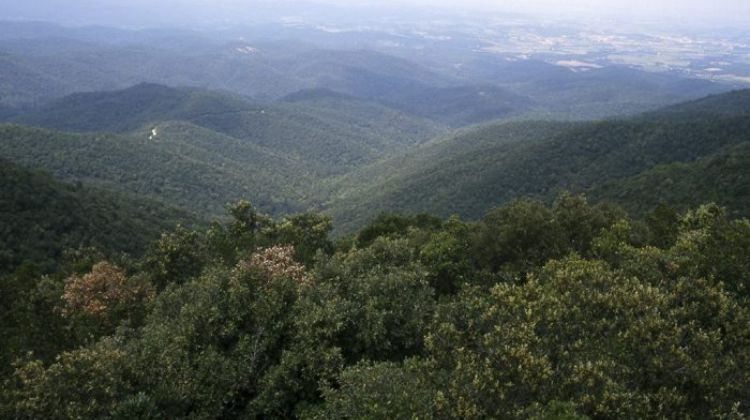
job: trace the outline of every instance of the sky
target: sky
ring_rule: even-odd
[[[550,15],[571,14],[583,14],[588,15],[648,18],[677,20],[682,19],[702,19],[709,18],[719,21],[750,24],[750,0],[377,0],[319,0],[340,5],[366,4],[415,5],[423,7],[438,7],[452,9],[469,9],[505,12],[518,12]]]
[[[108,24],[117,23],[118,19],[128,24],[139,20],[144,22],[173,19],[182,23],[188,22],[192,18],[232,19],[279,14],[297,14],[301,12],[320,12],[324,9],[320,4],[337,6],[339,16],[346,15],[346,9],[359,10],[373,8],[397,13],[401,9],[419,9],[433,11],[440,9],[452,11],[485,11],[568,16],[583,15],[590,17],[610,17],[675,21],[688,25],[692,22],[713,22],[750,27],[750,0],[0,0],[0,19],[25,19],[59,21],[76,21],[72,23]]]

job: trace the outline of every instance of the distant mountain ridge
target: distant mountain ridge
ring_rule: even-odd
[[[249,197],[262,211],[275,214],[299,211],[317,202],[313,192],[321,179],[379,159],[425,141],[445,131],[444,127],[424,119],[408,116],[386,107],[356,99],[309,106],[295,103],[254,103],[233,95],[190,88],[174,88],[153,84],[140,84],[124,90],[74,94],[10,117],[10,121],[27,125],[0,125],[0,156],[29,167],[41,168],[64,180],[80,181],[161,200],[203,215],[223,215],[227,202]],[[48,127],[44,131],[30,126]]]
[[[723,117],[740,116],[750,114],[750,89],[741,89],[719,94],[710,95],[705,97],[690,101],[669,106],[647,115],[658,118],[663,117],[683,118],[704,117],[709,115]]]
[[[0,105],[15,107],[36,106],[73,93],[118,90],[143,82],[228,92],[262,101],[283,101],[298,92],[326,90],[378,103],[443,124],[458,127],[504,118],[515,118],[520,115],[546,119],[594,119],[638,112],[727,90],[729,86],[705,80],[688,79],[674,74],[661,74],[615,65],[578,72],[545,61],[512,59],[503,55],[472,53],[456,56],[414,57],[394,51],[349,47],[345,49],[315,37],[298,41],[259,36],[209,36],[203,32],[171,29],[129,30],[101,27],[66,28],[40,23],[10,22],[0,34]]]
[[[253,109],[251,105],[239,98],[224,94],[220,95],[196,89],[174,88],[152,83],[142,83],[126,89],[113,91],[77,93],[58,99],[14,118],[13,122],[68,131],[79,131],[125,132],[138,129],[149,123],[175,119],[191,120],[205,114],[234,112]]]
[[[289,94],[280,99],[281,101],[288,102],[293,102],[312,101],[324,99],[343,99],[354,100],[355,97],[341,93],[325,88],[314,88],[310,89],[303,89]]]
[[[305,171],[326,174],[337,173],[363,163],[368,163],[412,145],[421,143],[445,131],[441,125],[423,118],[399,114],[389,108],[341,96],[335,97],[345,104],[330,103],[325,106],[306,106],[297,102],[257,103],[235,95],[192,88],[173,88],[162,85],[144,83],[122,90],[73,94],[6,119],[13,123],[74,132],[106,132],[127,133],[143,130],[139,135],[148,137],[151,130],[166,122],[181,121],[253,144],[268,152],[284,155],[297,162]]]

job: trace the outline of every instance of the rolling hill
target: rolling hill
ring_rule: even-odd
[[[361,100],[343,97],[305,103],[298,101],[287,101],[276,103],[254,103],[233,95],[189,88],[174,88],[153,84],[140,84],[124,90],[73,94],[9,119],[13,123],[77,132],[106,132],[129,133],[139,130],[139,136],[149,137],[151,130],[162,131],[160,123],[180,121],[201,128],[192,136],[197,138],[211,136],[206,130],[262,148],[268,153],[283,155],[303,171],[323,175],[335,174],[368,163],[423,142],[446,130],[441,125],[419,117],[410,116],[380,105]],[[256,149],[252,155],[262,153]]]
[[[381,99],[388,105],[400,110],[435,120],[449,125],[453,127],[461,127],[474,124],[524,115],[532,110],[536,103],[529,98],[492,85],[468,85],[463,86],[436,88],[438,87],[427,87]]]
[[[330,52],[311,59],[310,77],[330,72],[329,87],[298,90],[277,101],[261,102],[221,92],[144,83],[120,90],[73,94],[33,108],[4,111],[7,121],[73,133],[67,134],[8,125],[0,128],[0,157],[28,166],[41,168],[64,180],[78,180],[156,199],[206,215],[222,214],[226,202],[248,197],[262,210],[277,215],[322,206],[335,216],[342,229],[354,228],[381,211],[430,212],[442,215],[456,213],[472,218],[480,217],[486,209],[521,196],[548,198],[563,189],[582,191],[631,178],[657,166],[692,162],[747,140],[750,95],[746,90],[716,95],[624,119],[593,122],[538,122],[521,120],[544,109],[535,100],[492,85],[453,86],[438,77],[423,74],[433,85],[397,75],[409,67],[405,60],[386,61],[368,70],[362,69],[378,54]],[[669,89],[673,79],[660,76],[656,79],[621,69],[602,70],[568,80],[572,89],[587,80],[605,84],[612,76],[634,89]],[[447,135],[448,128],[499,117],[519,120],[464,128]],[[558,68],[539,73],[553,93],[561,76]],[[512,72],[505,81],[510,85],[519,82]],[[354,67],[341,69],[343,62]]]
[[[167,207],[157,202],[78,185],[62,183],[43,173],[28,170],[0,159],[0,274],[11,271],[24,261],[31,261],[46,270],[54,266],[65,249],[86,246],[93,246],[108,254],[123,252],[138,254],[165,230],[172,229],[177,223],[194,224],[198,219],[186,212]]]
[[[64,181],[79,181],[99,187],[148,197],[205,215],[224,214],[226,203],[244,198],[252,198],[255,204],[264,211],[274,214],[300,210],[303,194],[294,188],[295,179],[302,183],[304,177],[293,164],[286,159],[252,145],[245,144],[235,139],[188,125],[168,124],[164,126],[164,137],[160,135],[150,140],[146,133],[140,136],[105,134],[70,134],[42,129],[11,125],[0,125],[0,155],[3,159],[28,167],[41,169]]]
[[[532,103],[529,99],[490,85],[476,86],[439,87],[414,86],[409,90],[393,92],[389,95],[375,95],[367,99],[347,95],[327,88],[307,89],[287,95],[281,101],[310,105],[317,108],[333,106],[337,108],[349,107],[357,103],[362,104],[379,105],[409,116],[417,116],[456,128],[483,122],[523,115],[532,109]]]
[[[659,165],[689,163],[701,158],[706,158],[748,141],[750,130],[750,114],[728,115],[705,113],[702,118],[688,118],[674,110],[668,114],[658,112],[629,119],[582,123],[526,122],[502,123],[462,131],[455,135],[422,146],[401,157],[389,159],[358,170],[330,184],[331,196],[326,208],[344,230],[356,227],[382,211],[429,212],[445,216],[454,213],[470,218],[479,218],[487,209],[520,197],[533,197],[549,199],[562,190],[586,191],[606,183],[635,177]],[[730,93],[724,97],[734,105],[728,107],[736,110],[737,98],[747,93]],[[617,196],[616,184],[607,190],[606,198]],[[722,96],[706,99],[720,103]],[[696,105],[686,105],[686,113]],[[633,188],[626,183],[621,186],[626,189]],[[688,192],[687,185],[680,188]]]
[[[596,201],[607,201],[617,203],[634,215],[642,216],[653,210],[658,205],[664,203],[683,211],[689,208],[693,208],[703,203],[714,202],[727,208],[730,216],[737,218],[750,217],[750,154],[750,139],[730,148],[692,162],[682,162],[656,166],[635,176],[598,186],[588,192],[589,197]]]
[[[142,82],[230,91],[240,95],[264,99],[277,99],[302,89],[329,88],[364,98],[372,96],[372,92],[398,91],[411,86],[449,86],[458,82],[452,78],[435,73],[407,60],[368,50],[348,51],[323,49],[297,42],[258,41],[254,42],[222,41],[176,32],[170,42],[165,42],[166,34],[156,40],[141,36],[129,36],[133,43],[81,44],[71,48],[71,40],[57,37],[0,40],[0,68],[4,69],[0,93],[0,103],[7,105],[37,104],[78,92],[92,92],[125,88]]]
[[[388,54],[376,50],[334,48],[336,43],[315,43],[315,36],[307,43],[256,35],[249,38],[224,34],[209,36],[200,32],[163,29],[138,31],[107,28],[66,28],[31,23],[7,22],[10,28],[0,40],[0,105],[13,106],[39,105],[72,93],[123,89],[142,82],[225,91],[265,101],[275,101],[302,90],[326,89],[368,101],[375,101],[402,111],[455,127],[529,114],[538,118],[593,119],[639,112],[728,90],[729,86],[704,80],[687,79],[675,74],[659,74],[621,66],[612,66],[580,72],[539,60],[518,60],[499,55],[472,52],[457,56],[435,51],[428,60]],[[327,34],[339,38],[347,35]]]
[[[686,78],[670,74],[648,72],[623,66],[610,66],[582,71],[574,71],[562,66],[537,60],[518,60],[489,54],[471,58],[456,70],[454,76],[473,80],[477,83],[490,83],[531,100],[535,105],[533,114],[539,118],[590,120],[630,114],[638,114],[665,106],[728,91],[732,87],[711,81]]]
[[[236,97],[189,89],[178,89],[156,84],[143,83],[123,90],[71,94],[26,112],[16,118],[12,121],[22,124],[76,132],[126,132],[138,129],[155,122],[177,119],[189,120],[210,113],[226,113],[239,112],[252,109],[250,104]]]
[[[653,119],[666,118],[686,120],[694,118],[705,118],[710,116],[719,117],[729,117],[746,115],[750,114],[750,89],[736,90],[720,94],[711,95],[694,100],[669,106],[654,112],[645,115],[644,117]]]
[[[717,95],[625,119],[593,122],[553,122],[519,121],[464,128],[446,135],[446,128],[377,103],[323,89],[300,91],[277,103],[253,103],[239,97],[208,91],[143,84],[125,90],[72,95],[15,117],[15,121],[89,133],[63,133],[11,125],[0,127],[0,157],[26,166],[40,168],[63,180],[83,182],[148,197],[205,215],[223,215],[225,203],[248,197],[264,212],[279,214],[321,207],[334,216],[342,231],[353,229],[382,211],[431,212],[444,216],[454,213],[477,219],[489,208],[523,196],[551,199],[559,190],[592,191],[592,197],[617,201],[633,211],[641,211],[636,194],[641,183],[654,182],[648,171],[666,170],[659,165],[690,164],[697,159],[708,159],[748,140],[750,95],[746,90]],[[654,198],[643,197],[643,202],[653,203]],[[694,167],[682,171],[700,172]]]

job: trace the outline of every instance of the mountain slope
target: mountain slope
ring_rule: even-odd
[[[63,250],[83,246],[94,246],[107,253],[127,252],[136,254],[145,250],[146,245],[157,238],[162,231],[173,228],[177,222],[192,224],[196,219],[185,212],[164,206],[156,202],[117,194],[107,191],[61,183],[42,173],[27,170],[0,159],[0,273],[11,270],[24,261],[32,261],[46,269],[59,259]]]
[[[39,168],[62,180],[78,181],[152,198],[206,215],[224,214],[225,204],[243,198],[252,199],[261,210],[274,214],[299,210],[303,195],[295,189],[295,180],[305,177],[288,160],[255,146],[243,144],[235,139],[191,126],[166,124],[162,134],[150,139],[145,132],[141,135],[81,134],[68,134],[42,129],[0,124],[0,157],[23,166]],[[298,177],[289,177],[293,172]]]
[[[44,127],[67,131],[87,132],[91,131],[114,132],[126,132],[140,128],[147,124],[164,120],[181,119],[189,120],[210,113],[229,113],[252,109],[250,105],[239,98],[191,89],[177,89],[155,84],[144,83],[123,90],[73,94],[54,101],[17,117],[14,122],[27,125]]]
[[[708,202],[714,202],[727,208],[732,217],[750,217],[750,140],[715,154],[690,163],[676,163],[656,166],[632,177],[598,186],[588,192],[589,197],[596,201],[610,201],[620,205],[632,214],[643,215],[652,210],[659,204],[664,203],[683,210]]]
[[[712,95],[695,100],[670,106],[649,114],[645,117],[658,118],[686,119],[695,118],[705,118],[708,116],[725,117],[740,116],[750,114],[750,89],[738,90],[725,93]]]
[[[74,94],[10,119],[15,123],[79,132],[129,132],[140,129],[152,130],[164,121],[181,121],[253,144],[274,153],[282,154],[297,162],[305,170],[325,175],[341,172],[364,163],[368,163],[428,139],[444,131],[444,127],[428,120],[403,114],[386,107],[360,100],[341,98],[310,102],[285,102],[274,104],[258,104],[227,94],[186,88],[180,89],[151,84],[141,84],[124,90]]]
[[[395,95],[383,99],[384,102],[398,109],[438,121],[454,127],[458,127],[525,114],[532,109],[533,101],[527,97],[522,96],[492,85],[470,85],[451,87],[427,87],[410,92]]]
[[[472,218],[478,218],[489,208],[523,196],[551,198],[561,189],[584,191],[610,181],[632,177],[657,165],[692,161],[746,141],[750,132],[750,116],[720,117],[710,115],[703,119],[691,118],[645,116],[628,120],[582,123],[505,123],[465,131],[457,135],[424,146],[402,157],[379,162],[340,179],[330,185],[331,197],[326,208],[345,229],[353,228],[382,211],[429,212],[445,215],[456,213]]]

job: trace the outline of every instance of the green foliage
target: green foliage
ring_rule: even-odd
[[[438,223],[431,218],[383,217],[366,230],[368,242],[334,250],[327,235],[331,227],[328,218],[308,213],[275,220],[260,214],[246,201],[229,207],[231,218],[198,232],[180,228],[163,236],[128,274],[110,264],[94,264],[97,255],[80,252],[53,277],[43,277],[27,265],[2,281],[1,300],[13,310],[3,314],[3,376],[0,415],[15,418],[158,418],[162,417],[249,418],[741,418],[749,413],[750,357],[747,257],[750,246],[750,225],[747,220],[733,220],[717,205],[706,205],[679,215],[662,206],[644,223],[628,219],[619,208],[588,204],[583,196],[563,194],[551,206],[525,199],[491,211],[481,222],[465,223],[457,217]],[[154,297],[130,293],[150,284],[158,286]],[[71,317],[71,307],[84,312]]]
[[[589,417],[577,413],[575,405],[571,403],[566,403],[557,401],[553,401],[545,405],[537,404],[526,410],[524,414],[529,420],[587,420]]]
[[[626,214],[618,207],[606,204],[589,205],[586,196],[581,194],[574,195],[563,191],[556,199],[552,208],[552,215],[562,235],[562,248],[569,252],[575,252],[581,255],[589,255],[592,242],[599,234],[602,229],[609,227],[616,221],[626,218]]]
[[[406,240],[379,238],[369,248],[336,255],[319,269],[320,283],[334,289],[336,293],[329,297],[347,309],[338,321],[341,329],[338,333],[342,340],[339,344],[348,360],[357,360],[363,357],[373,360],[400,360],[404,357],[418,353],[421,348],[423,334],[434,307],[433,290],[429,285],[424,267],[416,261],[415,253]],[[319,305],[328,305],[324,300]]]
[[[553,219],[552,212],[539,202],[528,200],[519,200],[504,207],[491,210],[483,220],[483,228],[480,232],[477,242],[477,250],[480,263],[485,267],[494,272],[503,271],[511,273],[524,273],[549,259],[559,255],[563,251],[559,249],[561,232]]]
[[[589,191],[594,201],[613,201],[640,216],[662,202],[684,209],[711,200],[727,206],[738,217],[746,216],[748,189],[745,175],[747,164],[747,133],[750,128],[748,114],[706,115],[685,118],[685,114],[655,113],[637,118],[586,123],[508,122],[463,130],[443,139],[428,143],[407,153],[356,170],[333,183],[328,210],[343,230],[354,230],[362,226],[364,221],[384,211],[411,213],[426,212],[447,216],[454,213],[474,220],[491,208],[525,196],[550,201],[562,190]]]
[[[285,160],[251,145],[237,146],[241,141],[179,124],[164,127],[164,141],[149,141],[146,132],[141,136],[78,134],[68,134],[18,126],[0,125],[0,156],[17,164],[43,169],[56,178],[146,197],[205,215],[223,214],[225,202],[239,201],[243,196],[252,195],[263,209],[270,212],[288,211],[300,207],[294,185],[281,179],[292,172]]]
[[[673,245],[677,237],[680,219],[680,215],[675,209],[663,204],[659,204],[646,218],[646,222],[651,233],[650,243],[660,248],[665,248]]]
[[[560,257],[570,253],[589,256],[591,245],[602,229],[610,226],[625,215],[621,210],[604,205],[590,206],[583,195],[572,195],[566,192],[560,195],[550,210],[541,202],[530,200],[521,200],[512,202],[506,206],[488,211],[479,229],[475,243],[475,253],[479,266],[494,273],[500,273],[506,278],[512,278],[532,271],[550,259]]]
[[[326,255],[332,254],[334,246],[329,237],[332,227],[332,223],[329,217],[322,215],[309,213],[290,216],[286,217],[271,230],[264,232],[269,238],[270,242],[287,245],[292,245],[296,252],[297,260],[309,266],[312,266],[318,253],[322,253]]]
[[[362,363],[349,368],[340,374],[338,389],[329,388],[325,391],[326,405],[319,413],[306,413],[307,417],[325,419],[347,419],[351,418],[374,419],[400,419],[433,418],[435,414],[433,399],[434,391],[424,375],[424,371],[427,367],[414,360],[408,360],[402,365],[388,362],[376,363]]]
[[[384,213],[379,215],[366,226],[360,230],[357,235],[356,242],[359,247],[368,247],[376,238],[384,236],[402,236],[406,234],[410,228],[425,229],[438,229],[442,222],[439,218],[426,214],[422,214],[411,216]]]
[[[454,216],[447,221],[443,229],[432,233],[427,241],[421,249],[419,257],[429,271],[428,280],[439,296],[456,294],[463,284],[477,281],[481,276],[476,272],[477,258],[475,247],[477,226],[469,225],[461,221],[458,217]]]
[[[708,278],[723,282],[728,289],[743,296],[748,296],[750,292],[750,226],[748,219],[736,220],[729,220],[724,209],[714,205],[704,205],[693,211],[688,211],[682,219],[680,233],[674,247],[670,250],[679,268],[679,272],[687,276]]]
[[[548,264],[540,276],[522,285],[496,285],[489,294],[469,289],[456,300],[440,308],[428,340],[429,352],[445,375],[445,409],[447,415],[465,417],[523,417],[529,404],[554,400],[571,402],[578,412],[594,417],[670,417],[731,415],[736,402],[746,399],[748,335],[733,333],[747,320],[748,309],[720,285],[703,280],[683,278],[672,284],[658,285],[612,272],[604,262],[569,259]],[[723,387],[728,376],[732,378],[733,387]]]
[[[746,176],[747,168],[750,164],[750,144],[746,141],[692,162],[658,165],[635,176],[597,186],[588,194],[595,200],[605,200],[617,203],[632,214],[643,215],[659,204],[666,204],[682,211],[706,202],[715,202],[726,207],[734,217],[748,217],[750,205],[750,182]]]
[[[124,399],[129,398],[134,391],[130,378],[133,373],[130,369],[127,353],[113,340],[105,339],[95,345],[59,355],[51,365],[45,367],[41,361],[31,361],[18,367],[15,376],[5,389],[11,402],[5,414],[20,419],[51,418],[97,418],[110,417]],[[126,399],[123,404],[133,404]]]
[[[199,274],[206,262],[206,251],[198,233],[179,226],[173,232],[165,233],[158,240],[153,242],[143,259],[143,269],[150,280],[159,290],[163,289],[171,282],[184,281]]]
[[[68,329],[69,324],[60,314],[58,308],[63,291],[63,282],[49,277],[43,277],[31,267],[27,265],[21,267],[13,274],[0,277],[0,300],[3,310],[0,316],[0,374],[5,375],[12,372],[14,363],[28,352],[33,352],[33,356],[43,361],[50,361],[62,351],[70,348],[76,344],[76,340]]]
[[[258,385],[265,371],[280,358],[284,340],[293,324],[291,308],[298,295],[297,286],[289,279],[268,280],[251,271],[238,269],[231,272],[224,270],[213,270],[182,286],[173,286],[164,291],[154,304],[154,309],[143,328],[139,341],[133,344],[141,374],[142,389],[148,389],[161,411],[171,417],[191,415],[202,417],[222,416],[241,413],[248,398],[252,398],[258,391]]]
[[[59,182],[44,174],[27,170],[4,161],[0,160],[0,274],[10,272],[25,261],[32,262],[45,271],[50,271],[62,260],[63,252],[68,248],[95,247],[111,255],[122,252],[141,254],[150,242],[159,236],[161,231],[169,229],[179,222],[192,223],[196,220],[186,212],[167,207],[157,202]]]

